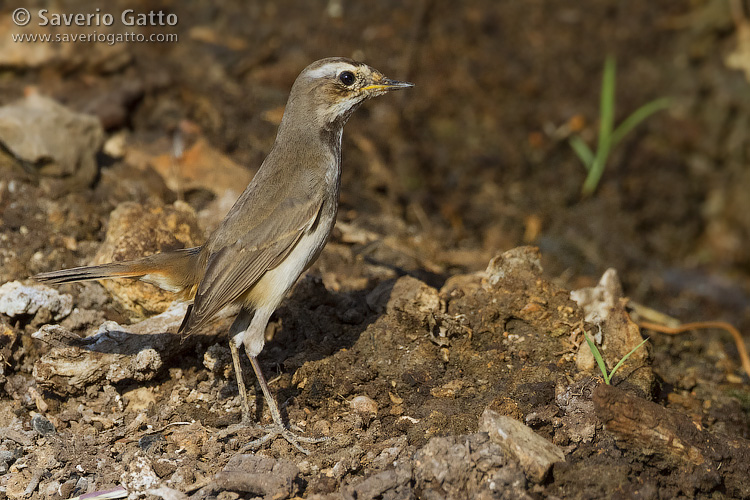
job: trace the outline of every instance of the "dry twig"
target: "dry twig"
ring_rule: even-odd
[[[714,328],[719,329],[723,329],[731,334],[735,342],[741,361],[744,370],[750,378],[750,357],[748,354],[747,348],[740,332],[732,325],[726,322],[718,321],[707,321],[688,323],[675,327],[671,327],[645,321],[641,321],[637,324],[642,328],[649,329],[658,332],[673,335],[683,333],[690,330]]]

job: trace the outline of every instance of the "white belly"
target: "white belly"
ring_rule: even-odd
[[[321,220],[315,229],[302,236],[295,247],[279,266],[266,272],[250,291],[246,297],[246,301],[252,305],[255,311],[252,321],[246,330],[235,336],[233,340],[238,347],[243,343],[248,356],[255,357],[260,353],[264,345],[264,331],[270,317],[299,277],[312,262],[323,248],[334,222],[335,212],[332,216],[325,217],[329,220]]]
[[[249,302],[257,309],[276,309],[298,278],[317,256],[324,246],[333,224],[332,220],[320,220],[315,229],[302,236],[296,245],[279,266],[266,272],[249,293],[247,297]]]

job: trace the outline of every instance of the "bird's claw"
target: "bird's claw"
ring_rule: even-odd
[[[258,427],[267,433],[265,435],[246,444],[242,448],[239,452],[244,452],[250,449],[256,449],[277,436],[281,436],[298,450],[307,455],[311,453],[304,447],[299,443],[308,443],[312,444],[324,442],[330,440],[330,437],[324,437],[318,438],[301,436],[293,432],[286,427],[275,424]]]

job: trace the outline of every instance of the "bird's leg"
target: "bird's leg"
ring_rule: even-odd
[[[229,341],[235,375],[241,400],[242,422],[243,426],[248,426],[253,423],[253,419],[250,410],[248,397],[242,371],[238,343],[235,338],[237,335],[243,335],[253,322],[254,316],[251,312],[244,308],[242,308],[235,319],[229,330]]]
[[[246,426],[252,424],[252,415],[251,417],[246,387],[244,382],[239,353],[239,350],[235,342],[230,339],[230,349],[233,361],[234,370],[238,387],[239,394],[241,399],[242,424]]]
[[[328,438],[315,438],[300,436],[290,431],[284,423],[275,400],[271,393],[256,357],[248,355],[267,404],[268,404],[271,414],[274,423],[268,429],[268,434],[247,444],[243,449],[252,448],[259,446],[276,436],[280,435],[296,448],[303,453],[309,454],[309,451],[301,446],[299,442],[308,443],[319,443],[328,440]]]
[[[230,344],[235,372],[242,402],[243,424],[247,426],[251,425],[252,419],[250,413],[246,388],[243,378],[239,354],[239,345],[242,344],[250,360],[260,386],[271,413],[273,424],[264,428],[267,434],[244,445],[243,450],[257,447],[277,436],[281,436],[303,453],[308,455],[309,451],[302,447],[299,443],[316,443],[328,440],[324,438],[312,438],[300,436],[294,433],[285,426],[276,402],[271,393],[266,380],[257,361],[257,354],[263,349],[265,329],[274,308],[258,308],[253,315],[244,309],[240,313],[230,329]]]
[[[253,356],[249,356],[250,361],[262,391],[270,410],[271,415],[275,425],[282,427],[284,427],[280,412],[274,398],[271,394],[267,382],[258,362],[256,357]]]
[[[253,319],[253,313],[242,308],[230,328],[229,333],[229,341],[235,376],[241,401],[241,405],[242,419],[241,423],[231,425],[219,433],[220,437],[225,437],[235,433],[239,430],[253,424],[253,418],[250,411],[249,400],[241,366],[241,360],[239,352],[238,344],[235,339],[236,336],[242,334],[247,330]]]

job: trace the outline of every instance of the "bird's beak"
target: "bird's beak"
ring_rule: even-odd
[[[404,82],[392,80],[383,77],[375,83],[366,86],[361,89],[362,91],[366,91],[370,90],[386,92],[392,90],[412,87],[415,85],[408,82]]]

